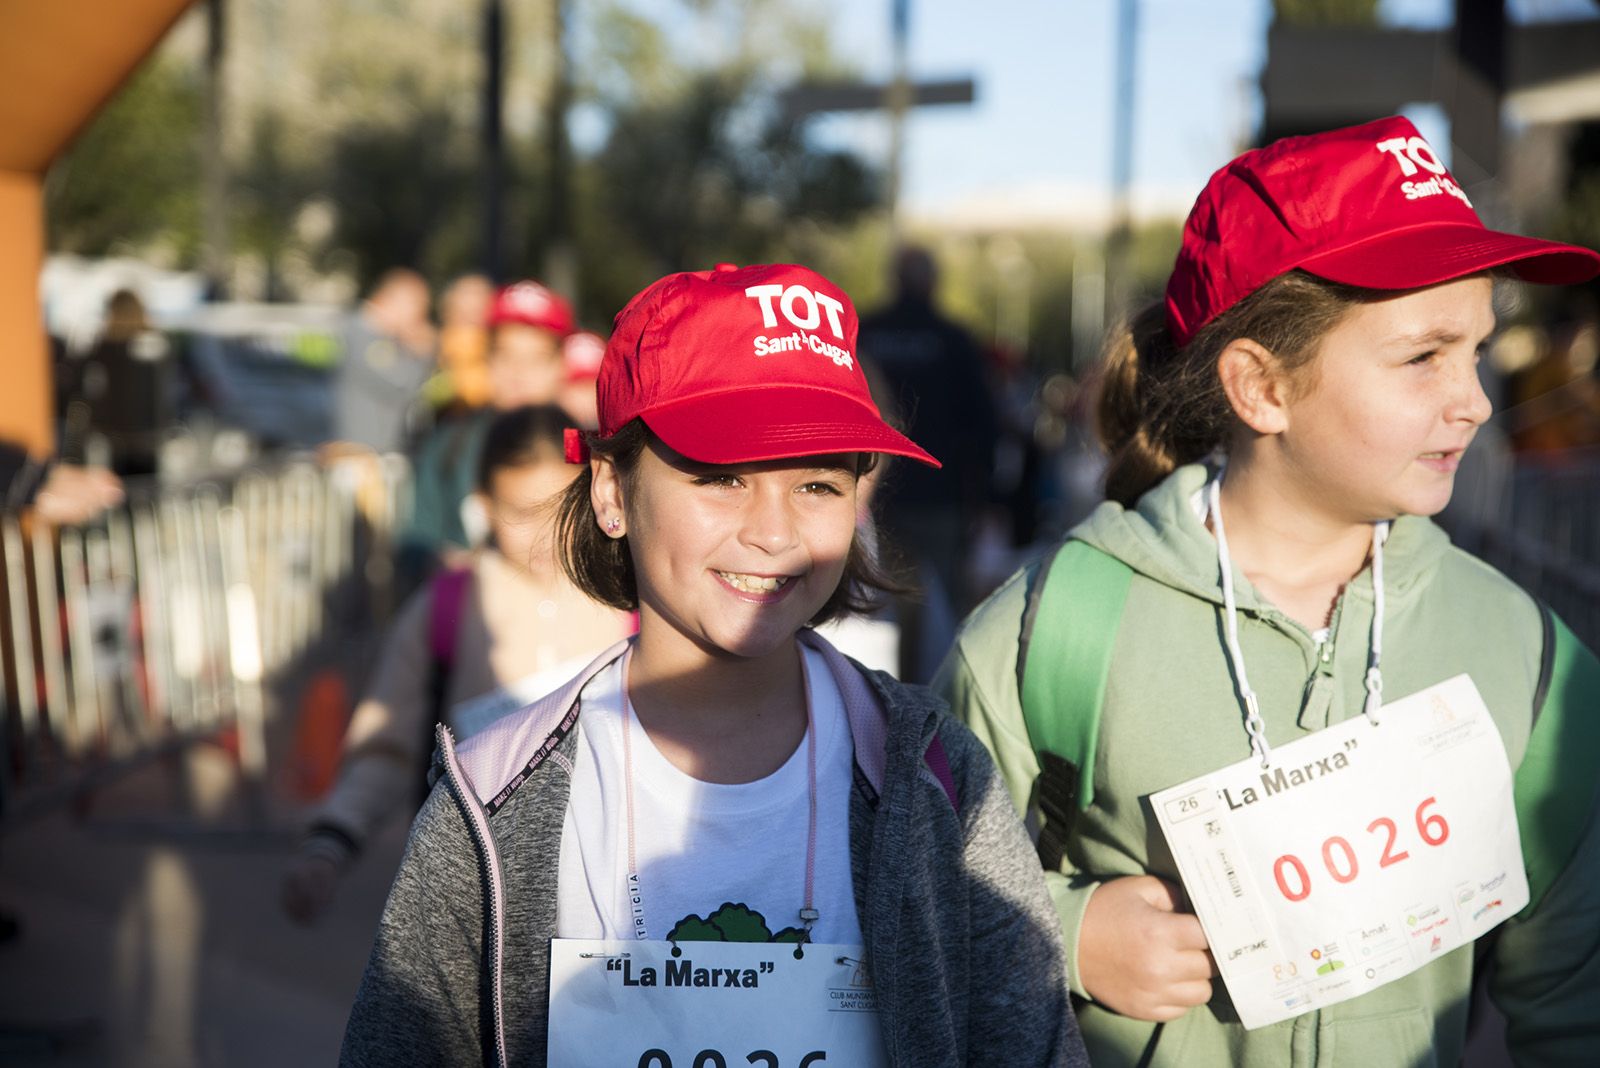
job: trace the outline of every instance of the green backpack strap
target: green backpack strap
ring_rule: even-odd
[[[1057,869],[1077,813],[1093,801],[1093,776],[1100,715],[1110,663],[1132,572],[1125,563],[1079,540],[1069,539],[1046,561],[1029,592],[1019,646],[1018,679],[1025,725],[1041,766],[1037,798],[1043,818],[1038,845],[1041,862],[1051,870]]]
[[[1545,632],[1543,661],[1533,707],[1529,742],[1515,774],[1513,787],[1530,894],[1529,911],[1536,907],[1570,862],[1594,807],[1595,790],[1594,761],[1600,750],[1600,718],[1592,705],[1600,694],[1600,662],[1550,609],[1541,603]]]

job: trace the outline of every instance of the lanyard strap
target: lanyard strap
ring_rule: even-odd
[[[1234,671],[1239,695],[1245,711],[1245,726],[1255,752],[1264,767],[1270,763],[1270,747],[1265,735],[1265,726],[1259,711],[1259,701],[1247,678],[1243,653],[1238,637],[1238,612],[1234,589],[1232,561],[1228,546],[1220,501],[1220,487],[1224,471],[1220,470],[1206,488],[1206,501],[1217,544],[1225,618],[1225,641]],[[1374,602],[1367,670],[1363,681],[1366,692],[1362,711],[1375,726],[1378,722],[1377,712],[1381,702],[1382,678],[1380,667],[1385,600],[1383,566],[1383,546],[1390,532],[1390,521],[1374,523],[1372,555]]]
[[[817,803],[816,735],[809,678],[803,670],[807,721],[806,734],[808,772],[808,821],[803,903],[798,915],[808,943],[814,925],[821,917],[814,905],[814,881],[818,818]],[[640,941],[648,938],[636,853],[633,762],[631,740],[631,723],[635,715],[624,684],[623,735],[628,874],[627,889],[635,937]]]

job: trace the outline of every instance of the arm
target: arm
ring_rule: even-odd
[[[1556,620],[1554,656],[1547,700],[1516,776],[1516,801],[1531,885],[1549,888],[1499,931],[1494,951],[1495,967],[1489,990],[1507,1019],[1507,1043],[1516,1064],[1538,1066],[1588,1065],[1600,1061],[1600,798],[1596,794],[1595,767],[1600,761],[1600,662]],[[1547,882],[1535,865],[1547,867]]]
[[[388,635],[369,691],[356,709],[344,739],[340,769],[333,788],[309,821],[300,849],[285,874],[280,897],[290,918],[302,923],[314,922],[332,901],[341,876],[375,831],[396,814],[410,815],[423,785],[433,715],[429,686],[432,658],[428,643],[430,592],[425,586],[402,609]]]
[[[413,827],[401,865],[382,914],[374,946],[348,1020],[339,1062],[343,1067],[488,1064],[492,1060],[485,1046],[483,943],[484,931],[483,878],[459,802],[443,779],[431,793]]]

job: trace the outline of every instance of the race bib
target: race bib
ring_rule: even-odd
[[[820,1068],[825,1065],[875,1068],[885,1065],[877,1001],[860,945],[808,944],[797,959],[795,943],[686,942],[554,939],[551,944],[548,1062],[554,1068],[605,1066],[609,1068]]]
[[[1152,795],[1151,801],[1231,998],[1246,1028],[1257,1028],[1367,993],[1480,936],[1524,907],[1529,898],[1512,795],[1512,774],[1500,735],[1474,683],[1464,674],[1381,708],[1377,726],[1361,715],[1273,750],[1269,767],[1255,757]]]

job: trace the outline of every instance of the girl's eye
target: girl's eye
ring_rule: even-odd
[[[721,488],[736,488],[740,483],[738,476],[730,474],[715,474],[696,477],[694,481],[695,485],[720,487]]]
[[[838,496],[842,496],[842,490],[834,483],[826,481],[815,481],[804,484],[801,488],[802,492],[810,494],[818,494]]]
[[[1424,352],[1415,356],[1407,361],[1408,365],[1420,365],[1425,364],[1438,354],[1437,349]]]

